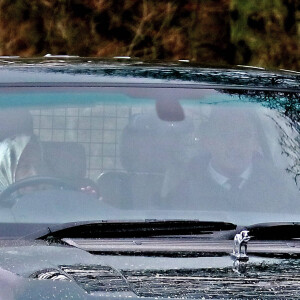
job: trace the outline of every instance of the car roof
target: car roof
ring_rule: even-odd
[[[225,87],[261,88],[274,90],[282,89],[295,90],[299,91],[300,81],[300,72],[284,70],[278,71],[269,71],[259,68],[248,66],[239,66],[228,68],[216,67],[218,68],[205,67],[185,62],[171,62],[167,63],[155,62],[145,62],[123,58],[119,58],[111,60],[107,60],[61,56],[62,57],[50,57],[26,59],[11,57],[0,57],[0,86],[17,85],[33,85],[45,84],[54,85],[63,85],[64,83],[101,84],[159,84],[202,85]]]

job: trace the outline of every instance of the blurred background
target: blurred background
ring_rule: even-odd
[[[282,68],[300,71],[300,0],[178,0],[170,1],[148,0],[0,0],[0,55],[18,55],[24,57],[43,56],[49,53],[56,55],[75,55],[93,57],[131,56],[146,60],[161,60],[170,61],[184,59],[203,64],[223,65],[232,64],[244,64],[275,69]]]

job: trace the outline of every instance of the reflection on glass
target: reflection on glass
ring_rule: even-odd
[[[189,93],[185,89],[173,91],[160,89],[151,95],[151,89],[130,90],[127,94],[123,87],[119,92],[112,90],[108,93],[94,91],[90,93],[62,92],[55,94],[9,94],[9,99],[34,98],[33,105],[22,109],[1,108],[2,126],[0,149],[0,170],[2,189],[27,177],[40,175],[58,178],[71,183],[78,198],[55,204],[45,197],[45,203],[30,199],[22,201],[23,194],[19,193],[17,203],[11,208],[17,221],[36,222],[50,219],[54,222],[62,222],[82,220],[155,218],[160,219],[213,218],[211,213],[225,212],[231,221],[229,214],[249,213],[255,222],[259,213],[276,214],[290,213],[299,214],[299,176],[300,172],[299,121],[296,117],[297,106],[290,105],[289,114],[285,110],[289,95],[280,95],[280,102],[275,104],[260,95],[232,95],[214,90]],[[157,113],[156,99],[172,99],[172,94],[179,102],[184,112],[184,120],[161,120]],[[66,192],[66,186],[62,189],[49,184],[38,186],[28,191],[46,190],[59,196]],[[46,201],[51,215],[40,220],[42,215],[28,212],[44,206]],[[42,106],[45,96],[48,104],[53,100],[53,106]],[[80,201],[81,197],[94,200]],[[54,101],[58,97],[61,103]],[[7,161],[12,162],[8,168]]]

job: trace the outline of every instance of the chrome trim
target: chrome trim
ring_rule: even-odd
[[[233,260],[244,261],[248,261],[249,259],[248,255],[247,254],[247,244],[250,239],[249,232],[248,230],[242,230],[240,233],[236,234],[234,238],[234,242],[232,256],[235,259]]]

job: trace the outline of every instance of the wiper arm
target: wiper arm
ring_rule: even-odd
[[[263,240],[287,240],[295,238],[300,238],[300,223],[298,222],[271,222],[267,223],[261,223],[248,226],[245,228],[249,231],[249,235],[253,238],[250,239]]]
[[[68,237],[69,238],[114,238],[137,237],[162,236],[165,235],[185,235],[208,234],[217,231],[227,231],[236,229],[236,225],[231,223],[223,222],[188,220],[147,220],[143,221],[108,221],[86,222],[78,222],[63,224],[57,226],[49,227],[47,233],[34,237],[37,239],[60,239]]]

